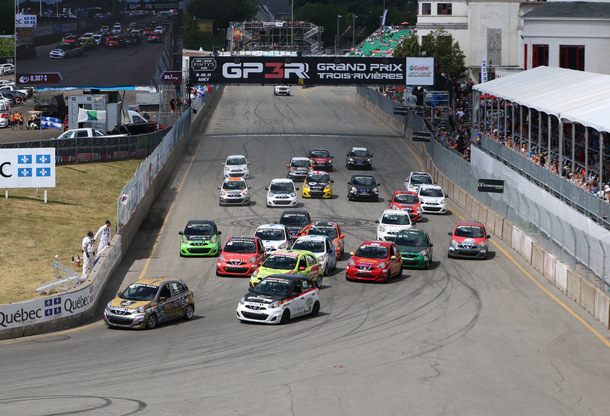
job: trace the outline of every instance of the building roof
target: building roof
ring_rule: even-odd
[[[474,89],[484,94],[490,94],[544,113],[551,114],[565,121],[578,123],[595,129],[599,131],[610,132],[610,97],[610,75],[599,74],[553,67],[540,66],[530,70],[497,79],[474,86]]]
[[[521,17],[525,20],[532,19],[594,19],[610,19],[610,2],[586,1],[580,1],[576,2],[570,1],[547,1],[527,13]]]

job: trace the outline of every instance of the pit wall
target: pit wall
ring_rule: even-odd
[[[425,170],[431,174],[436,182],[441,186],[449,198],[474,219],[484,224],[489,232],[509,245],[516,253],[520,255],[540,273],[567,296],[581,306],[603,324],[606,328],[610,329],[610,296],[591,281],[573,271],[569,267],[558,261],[556,257],[549,253],[517,227],[474,198],[453,182],[436,166],[426,151],[425,146],[420,142],[410,142],[410,145],[418,150],[423,162]],[[397,134],[410,140],[413,132],[404,124],[398,121],[391,115],[386,113],[360,95],[356,95],[356,102]]]
[[[213,112],[222,93],[214,89],[205,106],[194,115],[191,127],[182,137],[153,181],[120,233],[112,237],[111,246],[103,252],[86,281],[73,290],[53,294],[22,302],[0,305],[0,340],[34,335],[75,326],[89,320],[97,309],[101,296],[115,271],[127,252],[141,224],[148,214],[153,203],[189,141],[196,125],[209,118],[200,115]]]

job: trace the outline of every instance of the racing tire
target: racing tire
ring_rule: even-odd
[[[449,251],[447,254],[448,259],[449,258],[453,258],[452,257],[450,253]]]
[[[318,316],[320,308],[320,302],[318,301],[316,301],[313,306],[311,313],[312,316]]]
[[[289,310],[285,310],[281,317],[280,324],[287,324],[290,319],[290,312]]]
[[[336,262],[334,263],[332,268],[330,269],[332,270],[336,270],[337,264],[339,259],[338,258],[334,261]]]
[[[192,305],[187,305],[183,318],[186,320],[189,320],[193,318],[194,314],[194,306]]]
[[[323,277],[321,273],[317,278],[315,282],[315,286],[319,289],[320,289],[323,283]]]
[[[432,261],[432,259],[429,259],[429,260],[424,267],[425,270],[428,270],[430,268]]]
[[[153,329],[156,327],[157,323],[157,318],[155,314],[151,314],[147,319],[146,324],[146,329]]]
[[[391,270],[388,270],[386,278],[384,281],[384,283],[389,283],[389,281],[390,281],[392,277],[391,272]]]
[[[397,275],[397,278],[402,278],[403,274],[403,271],[402,264]]]

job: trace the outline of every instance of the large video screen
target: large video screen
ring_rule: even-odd
[[[174,34],[182,29],[182,15],[178,9],[178,1],[156,2],[120,2],[109,0],[72,0],[69,7],[58,7],[68,3],[40,2],[41,10],[20,9],[16,15],[16,83],[24,85],[32,84],[47,87],[106,87],[156,85],[162,72],[169,69],[175,52]]]

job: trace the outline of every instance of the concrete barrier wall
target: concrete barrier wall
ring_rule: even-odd
[[[555,286],[565,294],[567,293],[567,273],[568,269],[567,266],[556,260],[555,265]]]
[[[524,234],[522,236],[521,253],[522,257],[529,263],[531,264],[532,260],[532,244],[533,240],[528,236]]]
[[[600,288],[596,288],[595,293],[595,311],[594,316],[608,329],[610,322],[610,299]]]
[[[478,221],[482,223],[488,228],[488,208],[484,205],[479,203],[479,206],[478,215],[476,218]],[[491,233],[492,232],[488,230],[488,232],[490,232]]]
[[[512,244],[511,246],[513,250],[514,250],[519,254],[521,254],[521,246],[523,233],[520,229],[516,227],[512,227],[512,239],[511,237]]]
[[[592,283],[581,279],[581,286],[580,305],[591,314],[595,316],[595,309],[596,287]]]
[[[545,251],[543,255],[544,259],[544,270],[543,275],[550,281],[555,284],[556,261],[556,257],[549,253]]]
[[[567,275],[567,296],[571,299],[580,304],[581,296],[581,276],[570,270],[568,270]]]
[[[510,246],[512,246],[512,234],[513,224],[509,221],[507,219],[503,219],[502,224],[502,240]]]
[[[533,241],[532,246],[532,259],[531,264],[539,273],[543,274],[544,260],[544,254],[545,252],[541,246]]]

